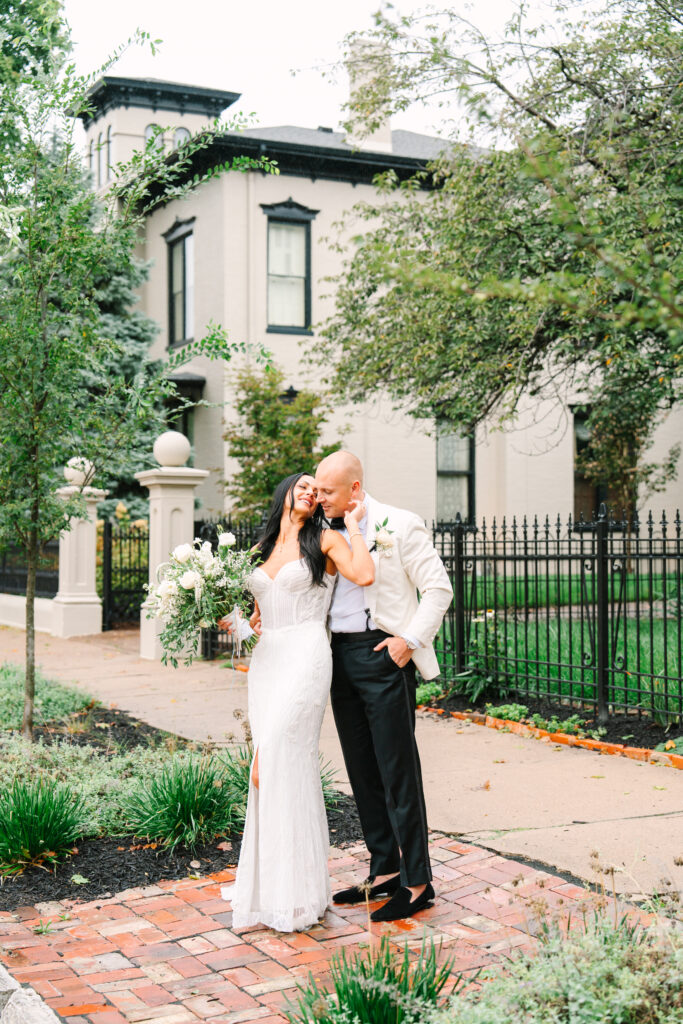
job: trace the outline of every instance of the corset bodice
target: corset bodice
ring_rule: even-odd
[[[335,578],[326,573],[321,586],[313,584],[307,565],[302,558],[284,564],[272,580],[261,566],[254,570],[248,580],[249,589],[256,599],[260,608],[262,625],[265,630],[278,629],[314,622],[325,624],[332,596]]]

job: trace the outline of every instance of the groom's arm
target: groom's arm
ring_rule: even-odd
[[[448,575],[432,542],[431,535],[420,518],[411,514],[405,528],[401,532],[399,548],[402,568],[419,593],[421,599],[415,614],[402,632],[406,636],[415,637],[423,647],[431,644],[453,599],[453,592]]]

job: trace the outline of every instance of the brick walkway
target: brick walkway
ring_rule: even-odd
[[[329,976],[329,959],[342,944],[351,952],[389,932],[393,943],[419,950],[425,931],[443,944],[443,956],[455,956],[455,971],[470,973],[499,961],[517,947],[533,947],[534,904],[540,902],[562,914],[590,896],[585,890],[552,875],[434,833],[430,845],[437,895],[435,905],[410,920],[388,925],[373,925],[370,935],[365,907],[336,908],[307,933],[280,934],[260,927],[233,932],[229,905],[220,899],[220,885],[232,881],[235,871],[128,890],[106,900],[77,904],[67,901],[0,913],[0,958],[18,981],[33,987],[66,1024],[187,1024],[198,1021],[225,1024],[253,1021],[270,1024],[287,1020],[280,1011],[309,972],[324,982]],[[330,868],[334,890],[363,877],[367,857],[363,846],[331,851]],[[34,932],[40,920],[53,922],[48,935]]]

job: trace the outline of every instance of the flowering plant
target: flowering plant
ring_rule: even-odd
[[[394,531],[387,529],[388,517],[386,517],[383,522],[375,522],[375,535],[374,548],[380,554],[390,558],[393,553],[391,549],[394,547],[394,541],[391,535]]]
[[[246,581],[255,564],[251,552],[234,550],[236,539],[232,533],[223,532],[218,535],[218,549],[214,553],[210,542],[196,538],[193,544],[180,544],[173,551],[168,562],[162,564],[157,571],[159,581],[156,586],[147,586],[148,596],[145,602],[148,618],[160,618],[164,626],[159,638],[163,649],[162,662],[178,667],[178,657],[183,657],[185,664],[190,664],[198,649],[201,629],[215,628],[217,621],[237,609],[239,613],[249,616],[249,604],[246,592]]]

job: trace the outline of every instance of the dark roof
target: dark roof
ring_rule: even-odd
[[[90,111],[80,114],[86,128],[110,110],[119,107],[139,107],[154,110],[166,110],[176,112],[200,114],[209,118],[216,118],[228,107],[238,100],[242,94],[150,78],[145,79],[105,76],[95,83],[88,92]]]
[[[301,146],[341,150],[348,153],[357,152],[369,153],[374,152],[382,152],[386,156],[386,151],[373,151],[371,145],[358,151],[346,141],[346,134],[323,127],[312,129],[287,125],[244,130],[240,135],[261,140],[295,144]],[[448,143],[443,139],[402,130],[394,130],[391,134],[393,155],[428,161],[436,158],[448,147]]]

